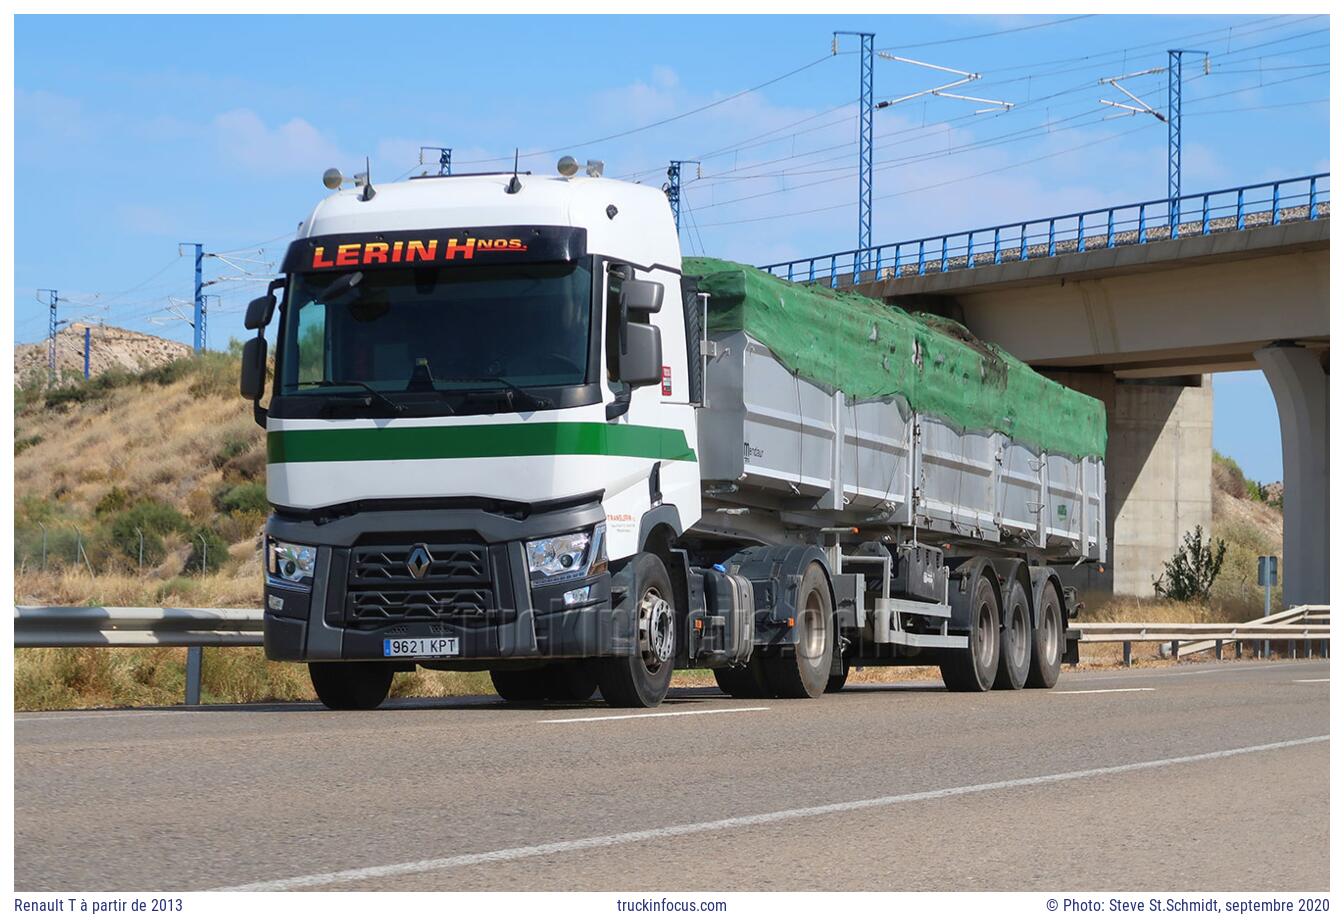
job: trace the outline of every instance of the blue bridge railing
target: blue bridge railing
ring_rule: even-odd
[[[1317,174],[1182,196],[1178,199],[1160,199],[893,243],[761,266],[764,271],[792,281],[828,284],[832,287],[907,276],[931,274],[1067,254],[1321,218],[1329,215],[1329,173]]]

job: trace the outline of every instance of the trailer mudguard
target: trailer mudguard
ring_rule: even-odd
[[[1033,630],[1036,626],[1039,595],[1037,588],[1034,584],[1028,566],[1023,560],[1006,557],[991,558],[991,563],[999,579],[1002,609],[1002,599],[1009,594],[1007,586],[1014,580],[1018,581],[1022,586],[1029,603],[1029,615]]]
[[[951,609],[950,628],[969,635],[971,626],[971,600],[976,580],[987,573],[1001,613],[1003,605],[1003,594],[998,575],[993,566],[992,560],[983,556],[949,560],[949,601]]]

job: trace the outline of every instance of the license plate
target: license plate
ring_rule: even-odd
[[[459,641],[457,637],[444,637],[440,638],[421,638],[385,639],[383,645],[383,657],[440,657],[455,656],[459,654]]]

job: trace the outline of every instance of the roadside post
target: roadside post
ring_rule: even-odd
[[[1272,589],[1278,582],[1278,556],[1258,556],[1258,585],[1264,586],[1264,615],[1267,619],[1271,614],[1271,597]],[[1270,640],[1264,640],[1262,648],[1263,657],[1268,658],[1270,654]]]

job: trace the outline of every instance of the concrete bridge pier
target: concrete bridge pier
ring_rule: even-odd
[[[1269,383],[1279,411],[1284,473],[1283,593],[1285,605],[1329,603],[1329,406],[1328,379],[1318,354],[1297,344],[1276,342],[1253,352]]]

